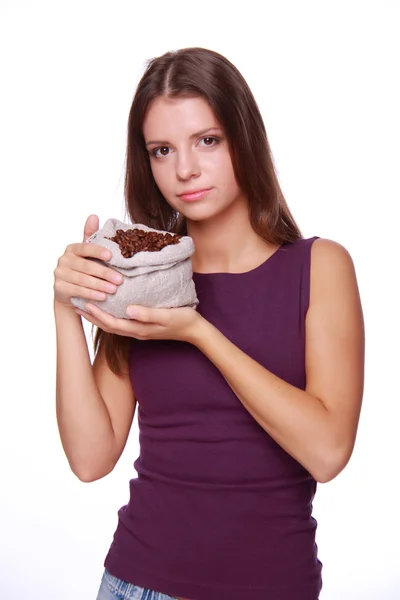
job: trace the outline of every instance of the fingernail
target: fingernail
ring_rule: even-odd
[[[107,296],[105,293],[101,292],[96,292],[94,295],[97,301],[98,300],[104,300],[108,297]]]
[[[101,254],[101,258],[103,258],[105,260],[109,260],[111,257],[112,256],[110,252],[108,251],[103,251]]]
[[[113,293],[115,292],[117,288],[114,284],[110,283],[106,283],[105,286],[106,290],[111,293]]]
[[[135,318],[137,315],[138,314],[135,308],[131,307],[127,307],[126,314],[130,317]]]

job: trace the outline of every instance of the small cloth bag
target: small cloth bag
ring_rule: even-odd
[[[194,308],[199,304],[193,279],[192,263],[190,258],[195,251],[194,242],[190,236],[182,236],[177,244],[171,244],[158,251],[141,251],[128,258],[123,258],[119,244],[108,238],[114,237],[118,229],[126,230],[135,229],[160,233],[170,233],[138,224],[129,225],[116,219],[108,219],[102,228],[89,237],[87,242],[101,245],[111,251],[113,257],[108,261],[103,261],[96,259],[90,259],[113,268],[124,276],[124,281],[118,287],[114,294],[107,294],[106,301],[89,301],[116,318],[129,318],[126,314],[127,305],[139,305],[155,308],[168,308],[188,306]],[[77,297],[71,297],[71,303],[76,307],[84,310],[84,306],[89,300]]]

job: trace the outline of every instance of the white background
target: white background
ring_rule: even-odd
[[[109,217],[123,218],[123,181],[126,123],[131,101],[146,60],[171,49],[198,45],[221,52],[239,68],[252,88],[264,117],[283,191],[305,237],[317,235],[338,241],[349,250],[355,262],[364,309],[367,341],[365,395],[356,448],[348,466],[335,480],[318,488],[314,514],[319,524],[317,538],[325,583],[321,600],[393,600],[400,597],[399,508],[399,325],[397,288],[399,271],[398,208],[399,199],[399,107],[400,7],[396,1],[237,2],[140,1],[0,1],[1,110],[0,115],[0,159],[2,314],[1,404],[0,597],[5,599],[74,600],[95,598],[120,507],[128,500],[128,483],[138,451],[136,417],[126,449],[114,472],[102,481],[84,485],[72,475],[62,451],[55,419],[55,341],[52,306],[53,271],[67,244],[81,240],[84,221],[89,214],[97,213],[101,224]]]

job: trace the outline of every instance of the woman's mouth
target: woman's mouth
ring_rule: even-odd
[[[198,200],[204,197],[210,192],[212,188],[207,189],[195,190],[182,194],[178,196],[183,200],[187,202]]]

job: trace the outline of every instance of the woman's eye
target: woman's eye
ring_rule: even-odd
[[[160,148],[155,148],[155,149],[151,151],[151,156],[157,158],[168,155],[169,148],[167,147],[158,147]],[[157,154],[159,152],[162,154]]]
[[[219,139],[218,138],[209,136],[210,137],[205,137],[200,141],[204,141],[206,146],[211,146],[216,144],[214,142],[218,143],[219,141]]]
[[[163,157],[167,157],[170,152],[170,147],[159,147],[150,151],[151,157],[158,159]],[[216,145],[220,142],[219,138],[212,136],[208,136],[201,139],[200,142],[204,142],[205,147],[212,147]]]

